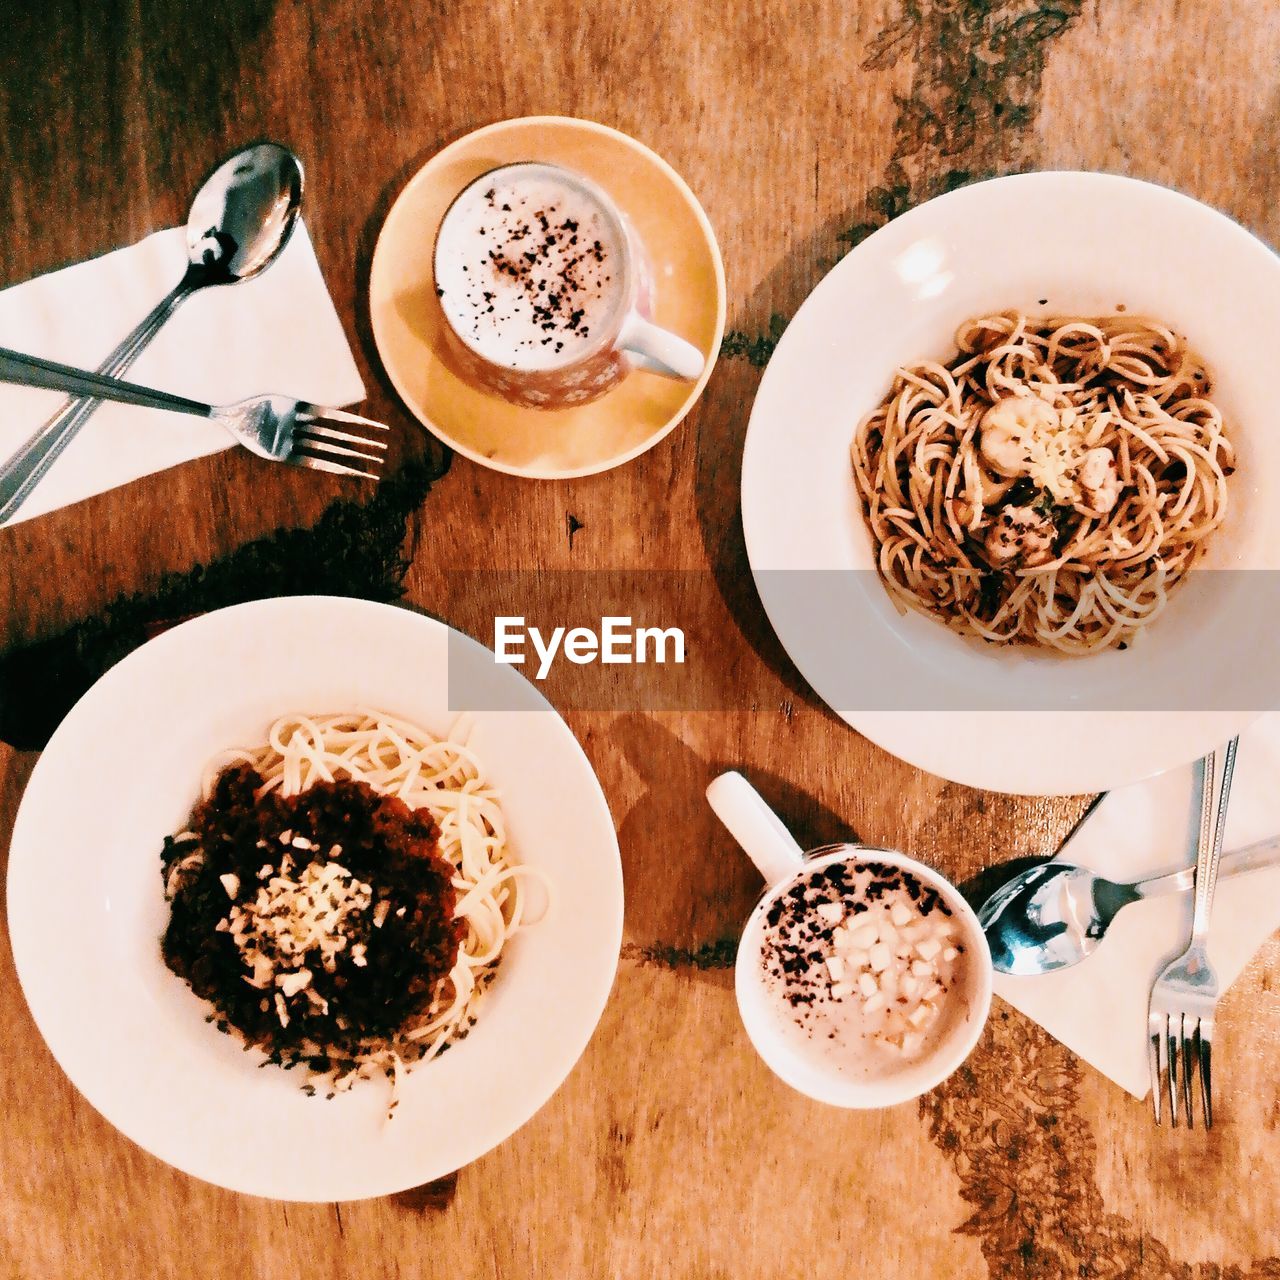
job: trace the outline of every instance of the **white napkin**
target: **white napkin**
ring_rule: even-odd
[[[183,302],[126,375],[126,379],[217,405],[269,391],[336,407],[362,400],[365,389],[318,265],[306,227],[299,223],[280,258],[259,277],[242,283],[205,289]],[[137,244],[0,291],[0,346],[93,370],[180,280],[186,263],[185,230],[174,228],[152,234]],[[25,520],[177,464],[230,447],[234,440],[218,425],[191,416],[106,403],[100,407],[11,520]],[[61,394],[0,383],[0,455],[7,457],[66,402]]]
[[[1034,977],[995,976],[995,993],[1033,1019],[1090,1064],[1139,1098],[1149,1093],[1146,1030],[1150,987],[1163,965],[1186,946],[1191,921],[1190,893],[1137,902],[1122,909],[1096,952],[1076,967]],[[1059,857],[1094,870],[1117,882],[1192,865],[1199,819],[1195,766],[1188,766],[1109,794],[1061,851]],[[1208,950],[1224,991],[1280,924],[1280,867],[1218,881]],[[1227,852],[1280,831],[1280,712],[1262,716],[1241,736],[1223,847]]]

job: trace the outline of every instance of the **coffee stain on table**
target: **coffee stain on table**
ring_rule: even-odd
[[[725,970],[733,967],[736,961],[739,940],[736,934],[691,948],[680,947],[658,943],[649,945],[627,944],[622,949],[622,958],[670,969],[689,969],[703,971]]]
[[[1014,1275],[1032,1280],[1046,1280],[1069,1275],[1087,1277],[1168,1277],[1180,1280],[1264,1280],[1280,1276],[1280,1257],[1257,1260],[1248,1268],[1177,1262],[1162,1242],[1121,1215],[1107,1212],[1096,1176],[1097,1143],[1091,1127],[1079,1112],[1081,1069],[1079,1059],[1034,1022],[997,1005],[977,1051],[955,1075],[921,1101],[920,1108],[934,1143],[952,1159],[962,1185],[961,1196],[974,1210],[957,1231],[978,1239],[992,1275]]]
[[[889,221],[930,199],[969,183],[1035,168],[1035,127],[1044,70],[1051,43],[1080,17],[1085,0],[899,0],[889,20],[872,44],[862,70],[884,72],[909,59],[914,68],[911,94],[899,100],[892,155],[880,181],[868,193],[855,220],[835,238],[840,252],[852,249]],[[720,355],[764,368],[785,331],[786,319],[774,314],[765,331],[754,335],[736,330],[725,335]]]

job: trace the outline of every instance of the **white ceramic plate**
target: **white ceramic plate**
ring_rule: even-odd
[[[952,780],[998,791],[1047,794],[1087,793],[1131,782],[1200,756],[1253,719],[1248,681],[1260,657],[1243,574],[1201,574],[1185,584],[1167,611],[1131,649],[1075,659],[966,641],[929,618],[897,615],[874,574],[873,550],[852,479],[848,449],[856,424],[884,395],[897,365],[954,354],[954,329],[969,316],[1015,308],[1036,314],[1131,312],[1161,317],[1204,355],[1239,453],[1228,520],[1212,539],[1207,567],[1274,571],[1280,563],[1280,434],[1274,382],[1275,351],[1280,341],[1280,259],[1241,227],[1202,204],[1158,186],[1103,174],[1041,172],[976,184],[929,202],[885,226],[849,254],[818,286],[791,322],[767,370],[752,411],[743,462],[742,509],[748,555],[766,611],[785,647],[814,689],[853,727],[897,757]],[[1161,700],[1161,688],[1184,688],[1186,681],[1206,682],[1202,697]],[[821,572],[818,590],[799,571]],[[1138,710],[1135,688],[1151,696]]]
[[[513,1133],[545,1103],[579,1058],[605,1006],[619,956],[623,903],[621,869],[613,823],[594,772],[568,727],[522,677],[457,632],[408,610],[355,600],[312,597],[268,600],[225,609],[182,625],[143,646],[107,673],[70,712],[36,765],[15,822],[8,877],[9,923],[16,966],[34,1018],[61,1067],[93,1106],[140,1147],[190,1174],[235,1190],[282,1199],[332,1201],[391,1193],[438,1178],[473,1160]],[[548,918],[513,939],[477,1024],[466,1039],[407,1077],[394,1121],[384,1123],[388,1093],[381,1080],[364,1082],[332,1101],[304,1096],[300,1074],[266,1066],[203,1020],[208,1008],[161,963],[159,940],[166,918],[159,857],[163,836],[181,828],[198,793],[204,762],[227,745],[259,742],[272,719],[289,711],[372,705],[442,732],[451,724],[447,664],[455,673],[505,691],[514,710],[475,713],[473,742],[500,790],[516,857],[545,871],[556,896]]]

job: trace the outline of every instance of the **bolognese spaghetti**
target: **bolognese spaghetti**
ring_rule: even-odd
[[[166,963],[214,1006],[218,1024],[285,1066],[304,1063],[335,1092],[380,1071],[397,1083],[405,1069],[436,1056],[468,1033],[508,941],[526,920],[525,867],[512,861],[500,801],[475,751],[457,732],[439,739],[417,726],[377,712],[355,711],[319,716],[288,716],[274,722],[262,747],[229,750],[210,763],[188,830],[166,840],[162,859],[170,917],[162,945]]]

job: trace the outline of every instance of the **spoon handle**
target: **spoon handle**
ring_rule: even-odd
[[[69,402],[32,435],[0,468],[0,525],[13,515],[32,492],[101,402],[99,398],[81,398]],[[118,376],[126,371],[180,304],[204,282],[198,273],[189,270],[181,280],[99,366],[98,373],[109,376]]]
[[[1218,877],[1222,879],[1280,865],[1280,836],[1272,836],[1221,856]],[[1194,886],[1195,870],[1192,866],[1176,872],[1168,873],[1134,882],[1130,887],[1138,897],[1146,898],[1188,891]]]

